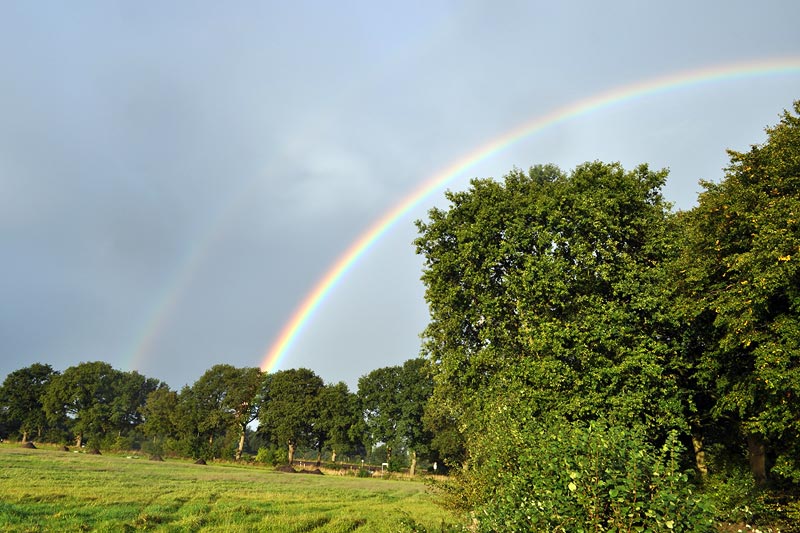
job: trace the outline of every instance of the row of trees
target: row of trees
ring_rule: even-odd
[[[427,220],[418,222],[417,250],[425,259],[423,279],[432,318],[423,336],[435,383],[426,418],[437,434],[434,445],[450,461],[463,467],[451,494],[454,502],[474,512],[484,530],[576,530],[590,525],[595,530],[636,528],[702,530],[709,528],[709,488],[747,468],[758,487],[797,487],[800,482],[800,133],[799,116],[786,112],[777,126],[767,129],[767,141],[745,153],[730,152],[730,164],[720,183],[703,182],[696,208],[675,214],[660,192],[668,173],[641,166],[628,172],[618,164],[585,163],[568,174],[551,165],[511,171],[502,181],[476,178],[466,192],[448,192],[449,208],[431,210]]]
[[[159,452],[165,448],[182,455],[203,458],[231,455],[236,461],[262,443],[284,448],[289,462],[293,462],[297,448],[330,453],[332,461],[343,454],[366,456],[366,449],[379,444],[385,446],[389,462],[392,454],[401,451],[410,455],[413,471],[418,453],[430,455],[430,434],[423,429],[422,419],[423,407],[432,393],[433,383],[424,370],[425,361],[413,358],[399,366],[380,368],[360,378],[357,393],[350,392],[345,383],[327,384],[311,370],[300,368],[266,374],[255,368],[238,368],[224,364],[211,367],[193,384],[175,392],[159,380],[145,377],[137,372],[122,372],[103,362],[84,362],[58,373],[48,365],[37,363],[10,373],[0,388],[0,426],[3,435],[18,435],[24,442],[31,439],[74,443],[78,446],[130,448],[144,447]]]

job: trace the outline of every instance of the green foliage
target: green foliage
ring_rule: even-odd
[[[477,451],[471,468],[451,490],[462,491],[458,498],[470,493],[467,503],[480,518],[480,530],[485,531],[713,531],[713,508],[709,501],[697,492],[679,460],[683,449],[672,434],[660,448],[653,447],[641,434],[628,428],[597,422],[586,424],[561,420],[521,423],[515,421],[515,416],[503,410],[491,424],[488,433],[476,438],[472,448]]]
[[[316,444],[314,425],[318,417],[319,406],[318,397],[324,385],[322,379],[309,369],[300,368],[281,371],[268,375],[265,381],[263,393],[265,407],[261,411],[259,418],[261,432],[270,438],[272,443],[278,446],[288,446],[288,463],[293,463],[295,449],[299,446],[310,446]]]
[[[730,458],[725,459],[725,450],[719,449],[711,456],[716,458],[711,473],[704,482],[703,486],[704,492],[714,503],[717,519],[721,521],[752,523],[754,516],[760,512],[758,503],[760,490],[755,486],[754,480],[747,466]]]
[[[317,437],[317,444],[319,449],[326,449],[340,457],[354,452],[362,442],[365,427],[360,408],[358,396],[350,392],[344,381],[339,383],[326,385],[319,391],[318,402],[317,420],[314,427]]]
[[[540,391],[536,402],[542,413],[556,410],[586,419],[612,415],[647,427],[661,437],[670,429],[684,429],[683,413],[686,407],[677,377],[675,341],[661,262],[674,253],[671,236],[671,213],[660,193],[667,172],[652,172],[644,165],[627,172],[620,165],[595,162],[581,165],[568,175],[553,166],[533,167],[526,173],[514,169],[500,183],[493,180],[473,180],[469,192],[449,193],[450,210],[432,209],[427,222],[418,222],[417,251],[425,257],[426,298],[431,311],[431,321],[425,332],[425,348],[434,369],[436,403],[429,409],[438,419],[463,428],[480,409],[487,390],[511,386]],[[513,379],[497,379],[502,372]]]
[[[597,421],[586,423],[555,417],[535,418],[536,409],[523,395],[505,396],[487,402],[482,422],[469,439],[470,463],[441,488],[450,507],[473,511],[483,530],[536,531],[629,530],[624,528],[660,526],[657,530],[667,530],[667,522],[678,531],[710,531],[711,507],[705,499],[696,495],[682,461],[682,449],[674,435],[667,435],[666,445],[655,446],[634,428]]]
[[[277,466],[281,464],[288,464],[287,454],[283,448],[271,447],[260,447],[255,457],[255,461],[262,464],[272,466]]]
[[[462,507],[473,510],[483,529],[536,530],[622,528],[708,530],[711,507],[695,495],[684,470],[691,451],[678,446],[678,437],[688,440],[701,425],[709,396],[699,389],[693,358],[685,349],[700,342],[692,326],[683,331],[684,319],[675,304],[675,262],[684,243],[678,238],[686,218],[675,218],[660,192],[667,172],[651,172],[645,165],[627,172],[617,164],[593,163],[583,164],[567,175],[552,165],[511,172],[501,182],[474,179],[468,192],[448,193],[449,210],[431,209],[428,222],[418,222],[417,251],[425,257],[424,282],[432,319],[425,333],[425,348],[434,371],[435,389],[426,415],[430,427],[457,429],[465,444],[464,468],[452,494]],[[446,440],[457,453],[457,438]]]
[[[241,457],[246,439],[247,425],[255,419],[262,404],[261,392],[263,376],[258,368],[237,368],[230,365],[223,364],[210,367],[191,387],[185,386],[178,395],[170,391],[157,391],[149,397],[143,411],[145,419],[144,429],[147,434],[153,436],[159,435],[175,437],[179,442],[177,448],[194,457],[207,459],[214,457],[229,459]]]
[[[692,342],[687,344],[687,358],[691,360],[698,388],[706,392],[709,405],[703,421],[711,435],[731,450],[747,441],[754,456],[763,457],[765,448],[775,459],[773,474],[796,483],[800,480],[800,402],[800,388],[800,116],[786,112],[777,126],[767,129],[767,142],[744,153],[730,151],[731,162],[721,183],[705,183],[697,207],[685,215],[686,238],[677,281],[681,288],[678,305],[693,336]],[[767,483],[768,467],[764,461],[754,461],[753,473],[760,482]],[[794,105],[795,113],[800,113],[800,101]]]
[[[165,443],[165,439],[156,437],[156,438],[144,440],[141,444],[141,449],[145,454],[163,456],[166,452]]]
[[[358,392],[368,433],[369,444],[383,443],[386,447],[387,459],[391,465],[393,458],[392,451],[403,448],[422,454],[427,453],[431,435],[425,428],[422,421],[425,405],[432,392],[433,382],[428,373],[426,362],[422,359],[410,359],[402,365],[379,368],[360,378],[358,384]]]
[[[48,430],[47,420],[43,405],[43,396],[50,382],[58,373],[54,371],[50,365],[36,363],[31,366],[14,371],[7,375],[0,389],[0,417],[8,432],[19,433],[26,441],[32,436],[39,438]]]
[[[161,437],[174,436],[176,432],[173,419],[178,402],[178,394],[165,387],[161,387],[151,392],[147,397],[141,411],[143,420],[141,429],[145,435],[152,437]]]
[[[105,435],[114,429],[115,419],[120,419],[123,415],[113,410],[116,387],[123,374],[106,363],[97,361],[80,364],[69,368],[53,378],[43,397],[43,406],[49,422],[54,425],[67,425],[77,437],[77,444],[85,443],[96,448],[100,446]]]

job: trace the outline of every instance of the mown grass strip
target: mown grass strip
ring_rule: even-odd
[[[423,483],[339,476],[314,476],[278,473],[265,468],[224,465],[201,466],[182,461],[151,462],[110,455],[94,456],[46,449],[30,450],[3,443],[0,450],[0,530],[13,532],[90,531],[257,531],[333,533],[355,531],[371,532],[436,531],[455,526],[457,520],[435,505]]]

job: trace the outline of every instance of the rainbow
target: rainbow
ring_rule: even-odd
[[[325,298],[361,257],[395,224],[426,198],[472,167],[523,139],[554,125],[618,104],[646,96],[709,83],[761,76],[800,73],[800,57],[787,57],[750,62],[721,65],[675,73],[615,88],[563,106],[551,112],[524,123],[481,146],[429,178],[378,219],[345,250],[301,302],[266,353],[260,366],[267,373],[275,370],[303,329]]]
[[[153,348],[164,329],[169,325],[169,321],[175,314],[182,295],[188,290],[194,280],[194,274],[207,258],[215,243],[224,234],[226,227],[225,221],[229,219],[242,200],[249,194],[250,188],[254,183],[246,184],[234,192],[223,196],[219,208],[207,217],[207,222],[198,233],[202,237],[194,242],[183,251],[182,258],[176,262],[176,266],[168,276],[164,284],[164,288],[152,311],[147,314],[148,318],[141,328],[125,358],[127,362],[121,367],[129,370],[142,370],[143,363],[148,359]]]

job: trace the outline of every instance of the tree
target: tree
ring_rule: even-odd
[[[418,221],[417,250],[426,260],[422,278],[432,319],[424,333],[424,350],[431,364],[435,385],[431,411],[441,420],[451,421],[464,437],[466,449],[461,490],[474,508],[486,503],[498,489],[498,477],[491,472],[498,464],[499,433],[526,435],[553,420],[571,429],[600,419],[615,427],[632,427],[647,437],[646,446],[657,446],[666,441],[671,431],[687,434],[686,413],[690,410],[679,374],[683,371],[671,302],[663,292],[667,271],[662,264],[678,252],[672,234],[674,215],[660,193],[667,171],[653,172],[644,164],[629,172],[617,164],[594,162],[580,165],[567,175],[553,165],[532,167],[528,172],[513,170],[500,182],[490,179],[474,179],[468,192],[448,192],[449,209],[431,209],[427,221]],[[502,505],[521,504],[511,500]]]
[[[280,371],[267,376],[264,387],[264,403],[259,415],[259,431],[268,436],[273,443],[279,446],[287,446],[289,464],[293,464],[295,452],[298,446],[315,446],[317,434],[314,427],[318,417],[318,398],[324,384],[321,378],[309,369],[302,368]]]
[[[105,362],[84,362],[68,368],[63,373],[53,377],[44,395],[43,404],[49,423],[54,424],[66,421],[76,438],[76,446],[80,447],[84,442],[84,437],[87,437],[91,445],[98,449],[103,437],[115,427],[112,407],[121,373]]]
[[[393,366],[376,369],[359,379],[358,392],[371,444],[385,443],[387,451],[387,462],[391,463],[393,451],[402,447],[408,450],[411,457],[411,470],[413,476],[418,451],[427,451],[430,436],[423,427],[422,418],[425,405],[432,392],[433,384],[426,372],[426,365],[424,359],[410,359],[401,366]]]
[[[205,403],[193,387],[186,385],[181,390],[177,396],[177,401],[171,419],[175,434],[182,454],[190,456],[195,459],[209,459],[213,454],[214,435],[213,430],[215,426],[208,423],[207,418],[209,412]],[[211,419],[216,418],[212,414]]]
[[[262,399],[260,395],[264,378],[260,369],[255,367],[236,368],[229,372],[227,376],[228,389],[222,406],[229,410],[232,415],[233,423],[239,433],[239,438],[235,458],[237,460],[241,459],[246,437],[247,427],[251,422],[257,419]]]
[[[400,380],[399,378],[400,366],[378,368],[358,380],[358,396],[360,400],[367,428],[369,444],[373,446],[381,442],[386,445],[387,455],[387,462],[391,463],[392,451],[400,444],[397,425],[402,413],[398,404]]]
[[[184,389],[181,393],[178,412],[181,419],[177,421],[183,435],[189,442],[202,438],[208,442],[209,453],[214,454],[215,440],[229,433],[234,434],[238,443],[234,458],[240,460],[245,441],[247,425],[256,419],[260,403],[259,393],[262,385],[262,372],[257,368],[238,368],[225,364],[218,364],[206,371],[193,385],[190,389]],[[198,441],[190,446],[196,454],[200,454],[203,447]]]
[[[446,473],[452,467],[456,467],[463,464],[466,457],[465,438],[460,428],[461,411],[459,407],[452,399],[458,396],[446,384],[442,383],[433,389],[431,396],[424,408],[422,421],[424,429],[431,434],[430,444],[431,460],[437,462],[440,466],[439,472]]]
[[[2,417],[7,425],[9,431],[17,432],[21,435],[23,444],[33,433],[40,439],[47,425],[47,420],[42,402],[43,395],[50,382],[58,373],[54,371],[50,365],[36,363],[31,366],[14,371],[7,375],[0,390],[0,406]]]
[[[449,385],[463,415],[490,389],[501,395],[506,388],[520,386],[531,391],[543,391],[538,401],[543,411],[556,406],[573,416],[592,418],[606,412],[623,419],[634,419],[660,431],[681,424],[680,406],[673,404],[678,391],[670,366],[675,349],[673,340],[662,333],[669,327],[668,305],[658,290],[663,273],[658,264],[672,252],[668,230],[671,214],[659,191],[667,172],[652,172],[644,165],[628,173],[617,164],[595,163],[582,164],[568,176],[553,166],[533,167],[527,174],[514,169],[502,184],[492,180],[473,180],[470,192],[446,194],[452,205],[448,211],[431,209],[429,222],[419,222],[418,252],[425,256],[426,266],[423,276],[432,319],[425,332],[425,349],[432,362],[437,386]]]
[[[793,114],[785,111],[779,124],[767,130],[767,141],[743,153],[729,151],[730,164],[721,183],[704,182],[698,205],[685,216],[687,239],[681,262],[682,309],[692,335],[687,343],[687,357],[693,361],[697,383],[708,392],[709,407],[704,417],[711,426],[735,429],[749,452],[751,470],[756,482],[763,486],[769,479],[767,454],[774,456],[775,470],[785,478],[800,481],[800,359],[800,117],[800,102],[795,102]],[[723,441],[725,445],[735,448],[740,443]]]
[[[331,451],[331,461],[336,462],[337,454],[348,453],[352,451],[357,447],[363,422],[359,405],[358,396],[350,391],[344,381],[339,383],[326,385],[319,391],[317,420],[315,424],[315,429],[317,433],[317,440],[320,452],[325,447]]]
[[[129,435],[141,426],[144,421],[142,409],[145,405],[149,394],[158,389],[167,389],[166,384],[154,378],[147,378],[136,371],[120,372],[117,376],[114,386],[114,394],[111,403],[111,423],[117,431],[118,436]]]
[[[174,418],[178,403],[178,394],[167,387],[161,387],[152,391],[148,394],[144,405],[140,411],[143,421],[141,427],[142,431],[145,435],[153,438],[154,444],[158,438],[176,437],[177,433]]]
[[[430,451],[431,434],[424,425],[423,418],[426,405],[433,392],[433,384],[426,361],[420,358],[407,360],[402,366],[400,398],[401,410],[401,420],[398,428],[411,457],[410,474],[415,475],[417,460],[419,455],[427,455]]]

